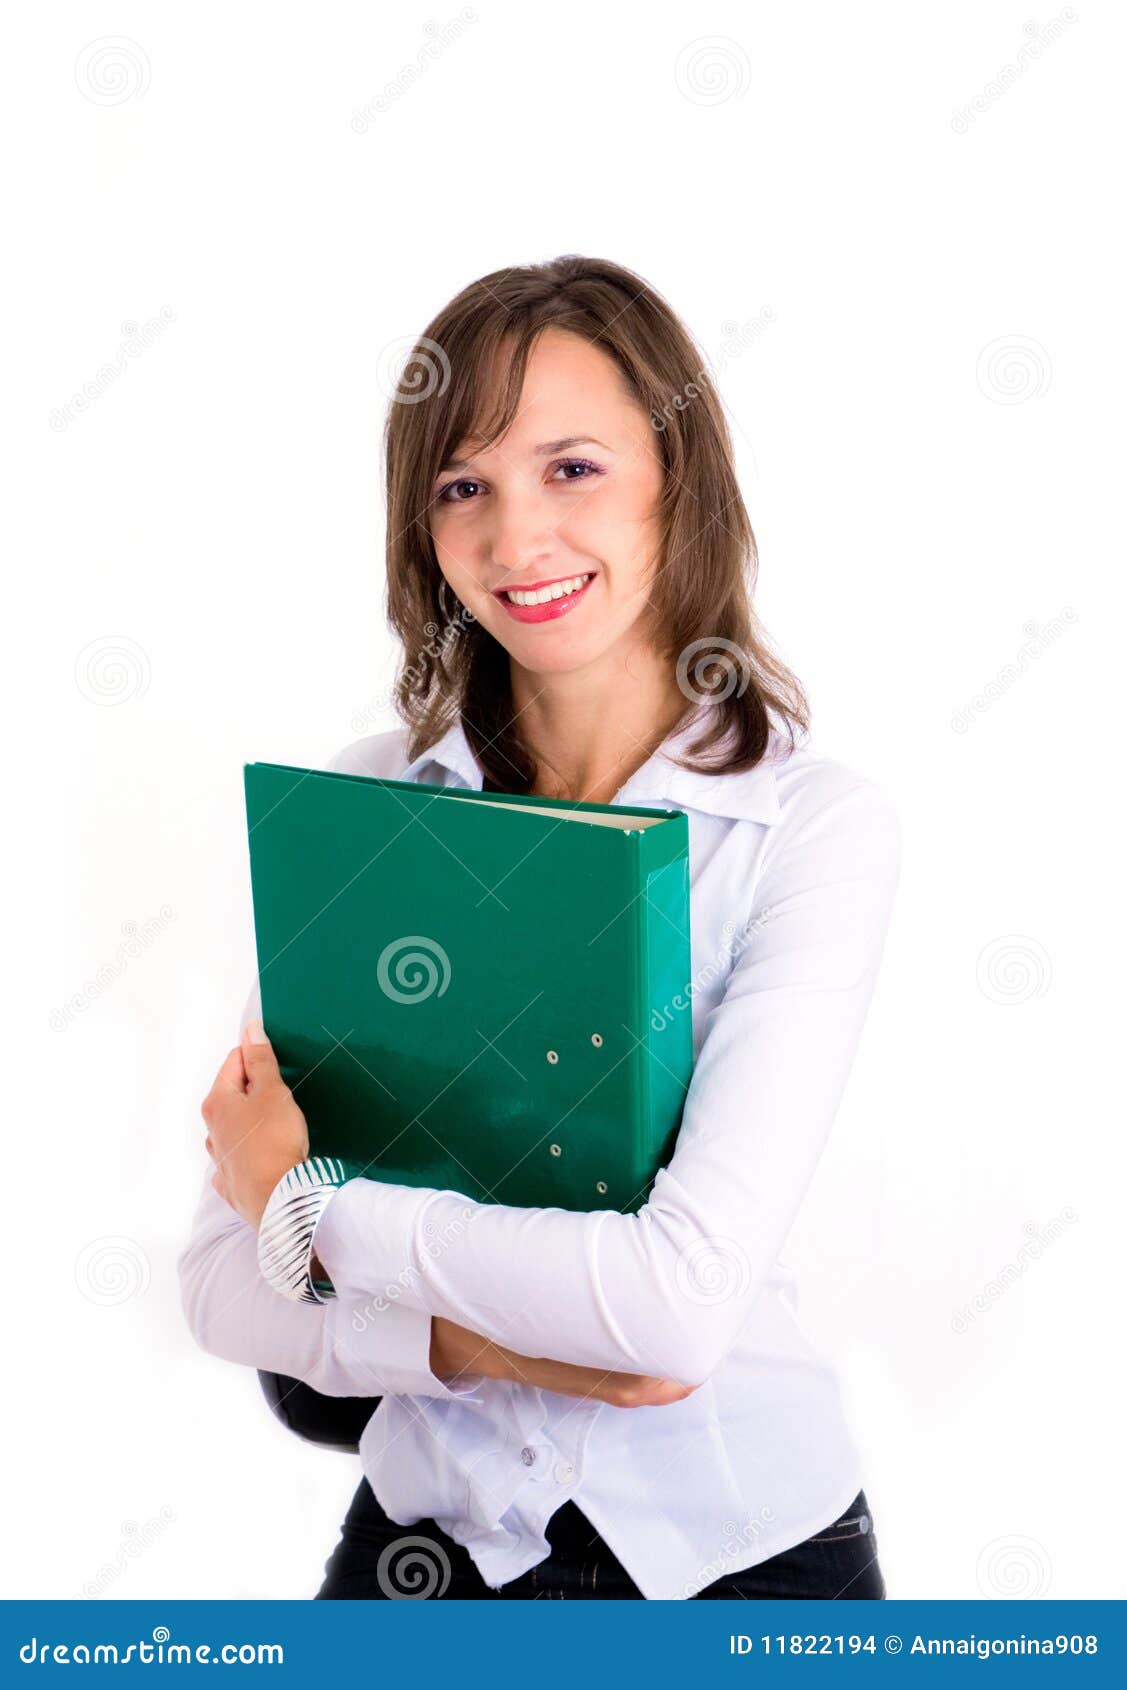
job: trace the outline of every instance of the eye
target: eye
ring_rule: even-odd
[[[435,503],[451,504],[471,501],[473,496],[472,491],[468,498],[460,496],[461,492],[466,489],[478,489],[482,485],[478,482],[470,479],[462,479],[446,484],[436,495]]]
[[[449,505],[472,502],[479,496],[484,484],[472,478],[462,478],[445,484],[435,495],[435,505]],[[590,460],[580,459],[560,459],[553,466],[553,479],[560,479],[566,482],[585,480],[604,473],[602,467]]]
[[[563,479],[570,481],[586,479],[603,473],[601,467],[589,460],[572,459],[558,460],[556,467],[556,471],[575,471],[580,473],[564,475]]]

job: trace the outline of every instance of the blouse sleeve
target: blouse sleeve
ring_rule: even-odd
[[[182,1305],[191,1332],[202,1349],[227,1360],[299,1379],[326,1396],[376,1396],[406,1394],[448,1398],[471,1394],[481,1381],[464,1375],[456,1388],[448,1386],[429,1369],[431,1316],[391,1302],[376,1306],[371,1299],[335,1299],[321,1305],[299,1304],[280,1295],[262,1278],[257,1262],[257,1234],[210,1185],[210,1171],[199,1201],[189,1242],[178,1260]]]
[[[871,1000],[899,874],[901,838],[898,817],[881,788],[862,780],[770,829],[742,946],[721,999],[708,1016],[673,1157],[657,1175],[647,1204],[635,1214],[479,1204],[456,1192],[356,1179],[340,1187],[318,1221],[314,1248],[340,1296],[395,1298],[398,1306],[445,1316],[521,1353],[697,1384],[714,1372],[735,1340],[782,1249],[827,1140]],[[746,903],[746,890],[733,886],[733,903]]]

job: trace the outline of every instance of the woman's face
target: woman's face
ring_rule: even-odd
[[[619,368],[605,352],[572,333],[548,329],[537,340],[529,357],[519,407],[507,433],[486,450],[475,451],[473,440],[461,441],[435,483],[430,529],[440,567],[455,596],[526,671],[543,674],[582,670],[613,651],[619,657],[644,639],[641,618],[656,561],[659,538],[656,511],[664,476],[648,414],[624,392]],[[536,602],[513,602],[510,594],[533,595]],[[542,601],[536,590],[552,587],[554,596]]]

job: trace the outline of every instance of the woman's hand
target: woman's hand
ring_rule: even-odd
[[[289,1169],[308,1157],[309,1143],[305,1119],[282,1076],[274,1053],[260,1022],[252,1022],[244,1030],[241,1043],[228,1054],[201,1108],[208,1131],[206,1147],[216,1166],[212,1186],[256,1230],[268,1199],[278,1181]]]
[[[664,1379],[619,1372],[606,1373],[600,1369],[564,1363],[546,1358],[531,1358],[505,1348],[445,1318],[434,1315],[431,1324],[430,1368],[433,1374],[448,1384],[464,1373],[489,1378],[504,1378],[581,1398],[599,1400],[619,1407],[664,1406],[686,1399],[698,1387]]]

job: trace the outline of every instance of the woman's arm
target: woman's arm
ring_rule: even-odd
[[[587,1400],[604,1401],[618,1407],[665,1407],[688,1397],[696,1387],[684,1386],[673,1380],[578,1366],[544,1357],[530,1357],[503,1347],[443,1317],[433,1316],[430,1360],[432,1371],[449,1382],[465,1373],[476,1373]]]
[[[526,1354],[543,1353],[580,1365],[700,1382],[714,1372],[742,1328],[781,1250],[820,1157],[849,1072],[873,991],[899,873],[900,831],[897,815],[879,789],[829,765],[830,790],[775,826],[768,837],[744,949],[708,1022],[672,1161],[658,1173],[649,1201],[636,1215],[478,1204],[459,1194],[356,1178],[338,1189],[317,1223],[314,1247],[340,1296],[396,1296],[399,1305],[447,1318]]]
[[[375,1310],[366,1299],[332,1299],[322,1304],[299,1304],[279,1295],[262,1279],[257,1260],[257,1232],[212,1188],[210,1170],[195,1215],[190,1240],[178,1260],[182,1304],[192,1335],[202,1348],[225,1359],[296,1378],[329,1396],[376,1396],[406,1393],[438,1397],[465,1396],[478,1388],[484,1373],[466,1374],[456,1384],[447,1384],[431,1370],[432,1321],[430,1315],[392,1302]]]
[[[297,1304],[277,1295],[263,1280],[258,1268],[256,1234],[213,1189],[209,1179],[202,1194],[190,1242],[179,1260],[182,1301],[190,1329],[202,1348],[222,1358],[297,1378],[329,1396],[376,1396],[405,1393],[434,1397],[479,1396],[483,1381],[504,1379],[583,1399],[604,1401],[620,1407],[665,1406],[684,1399],[689,1391],[672,1381],[570,1365],[546,1358],[524,1356],[450,1321],[391,1304],[374,1311],[369,1303],[331,1299],[323,1305]]]

